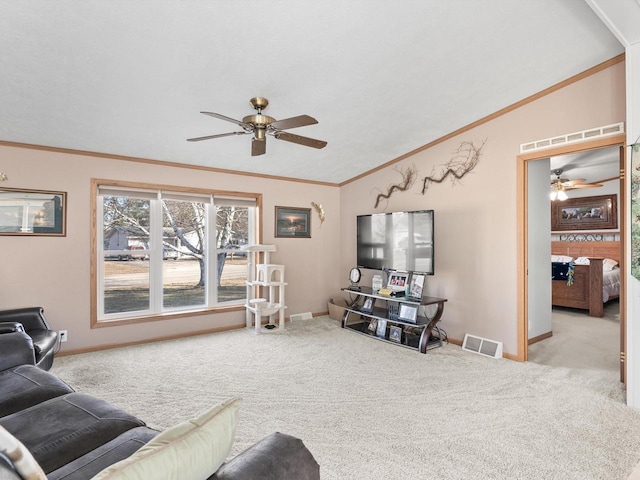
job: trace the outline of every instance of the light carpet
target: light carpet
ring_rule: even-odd
[[[109,400],[162,430],[232,396],[244,397],[232,456],[277,430],[302,438],[321,466],[323,480],[412,479],[625,479],[640,459],[640,412],[625,406],[623,386],[607,372],[561,368],[487,358],[449,344],[424,354],[346,331],[327,316],[287,324],[286,332],[258,335],[241,330],[57,358],[52,371],[78,390]]]
[[[619,378],[620,364],[620,309],[618,300],[604,305],[604,314],[602,318],[589,316],[585,310],[559,307],[553,307],[552,314],[552,337],[546,339],[529,346],[528,359],[533,362],[556,367],[611,371],[612,377]]]

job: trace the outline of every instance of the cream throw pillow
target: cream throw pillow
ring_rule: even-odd
[[[218,470],[230,452],[234,438],[238,412],[241,402],[241,398],[233,398],[203,413],[197,417],[177,425],[161,433],[128,458],[112,465],[96,475],[92,480],[119,480],[206,479]]]
[[[25,480],[46,480],[47,478],[45,474],[39,465],[25,446],[2,426],[0,426],[0,450],[12,463],[17,473]]]

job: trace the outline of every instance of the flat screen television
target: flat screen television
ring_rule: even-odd
[[[429,275],[434,275],[434,210],[429,210],[371,214],[357,216],[357,265],[362,268],[378,270],[391,270],[423,272]]]

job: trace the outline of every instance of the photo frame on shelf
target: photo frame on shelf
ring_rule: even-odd
[[[390,326],[389,329],[389,340],[397,343],[401,343],[402,335],[402,328],[397,326]]]
[[[410,304],[405,303],[401,303],[399,307],[399,311],[398,320],[411,323],[417,323],[418,306]]]
[[[386,338],[386,332],[387,320],[385,319],[378,319],[376,332],[376,336],[380,338]]]
[[[408,279],[409,274],[406,272],[390,271],[388,275],[387,288],[393,291],[404,291],[406,287]]]
[[[275,206],[275,237],[298,238],[311,238],[311,208],[300,208]]]
[[[27,236],[66,236],[66,208],[67,196],[66,192],[8,188],[0,188],[0,235]]]
[[[364,313],[372,313],[375,303],[375,298],[371,297],[366,297],[361,308],[359,309]]]
[[[551,202],[551,231],[589,230],[614,229],[618,229],[617,212],[617,194],[606,195],[572,198],[562,201],[557,201]]]
[[[423,291],[426,279],[426,274],[421,272],[411,272],[409,283],[409,289],[408,298],[417,300],[418,301],[422,299]]]
[[[374,333],[377,331],[377,324],[378,320],[374,318],[374,319],[371,320],[368,327],[368,330]]]

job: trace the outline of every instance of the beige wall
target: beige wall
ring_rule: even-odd
[[[449,298],[441,325],[453,339],[461,340],[466,332],[502,341],[507,354],[517,353],[516,269],[517,265],[516,158],[521,143],[623,121],[625,117],[625,96],[624,63],[620,63],[402,161],[397,166],[416,165],[420,177],[410,192],[396,192],[387,203],[374,210],[375,195],[400,179],[394,165],[339,188],[335,187],[210,172],[84,156],[0,146],[0,165],[9,178],[2,186],[68,191],[68,232],[65,238],[24,237],[0,237],[3,262],[0,280],[0,300],[2,309],[42,304],[54,329],[68,329],[70,339],[63,347],[68,350],[144,340],[244,323],[243,311],[91,330],[89,324],[89,224],[90,178],[102,178],[263,193],[264,242],[279,246],[271,260],[287,267],[287,315],[309,311],[315,313],[326,311],[326,302],[346,283],[348,271],[355,263],[355,215],[364,213],[434,208],[436,212],[436,275],[427,279],[426,294]],[[275,205],[309,207],[311,200],[324,205],[327,220],[321,227],[314,213],[311,239],[273,239],[274,209]],[[432,184],[424,196],[420,193],[422,177],[441,171],[462,141],[472,141],[477,145],[486,140],[479,165],[459,183]],[[371,271],[363,279],[369,282]]]
[[[259,193],[263,193],[263,243],[277,245],[278,251],[271,256],[271,262],[285,264],[288,285],[286,293],[287,315],[305,312],[319,313],[327,311],[327,300],[338,282],[340,212],[339,187],[334,187],[212,172],[61,153],[0,146],[0,165],[9,178],[1,187],[64,191],[68,192],[67,237],[28,237],[0,236],[2,259],[0,282],[0,309],[40,305],[44,307],[48,319],[55,330],[68,329],[69,341],[62,346],[66,351],[150,339],[244,323],[244,312],[217,314],[115,327],[90,329],[90,178],[99,178]],[[324,205],[326,219],[322,226],[312,210],[312,239],[274,239],[274,206],[291,206],[311,208],[311,201]]]
[[[505,353],[517,354],[517,264],[516,157],[521,143],[625,121],[625,75],[623,62],[613,66],[543,97],[449,140],[414,155],[397,164],[342,187],[341,211],[342,225],[342,277],[355,262],[355,215],[372,212],[426,209],[435,209],[435,275],[427,279],[426,294],[448,298],[441,324],[452,339],[462,340],[466,332],[504,342]],[[455,186],[448,180],[440,184],[431,184],[425,195],[421,194],[422,178],[442,171],[462,141],[471,141],[477,146],[486,140],[479,165]],[[417,166],[419,180],[410,191],[395,193],[387,203],[374,210],[376,195],[401,179],[395,168]]]

